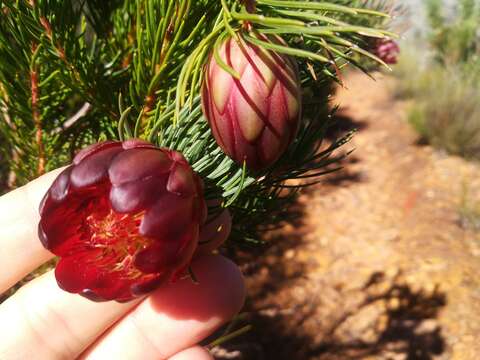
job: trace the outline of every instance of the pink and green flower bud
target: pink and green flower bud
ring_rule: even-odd
[[[264,49],[241,40],[227,38],[219,49],[220,58],[239,75],[239,80],[227,72],[217,63],[214,56],[210,56],[202,89],[202,102],[203,112],[209,123],[214,137],[224,152],[240,165],[245,161],[248,168],[254,171],[264,169],[277,161],[294,139],[298,128],[301,115],[301,90],[297,66],[293,58],[273,51]],[[262,36],[260,40],[285,45],[279,37],[270,37]]]

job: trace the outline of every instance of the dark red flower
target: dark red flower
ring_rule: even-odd
[[[163,283],[174,280],[184,273],[197,247],[200,225],[205,221],[206,211],[201,181],[181,154],[175,151],[158,148],[151,144],[140,140],[130,140],[123,142],[106,141],[89,147],[81,151],[75,158],[72,165],[65,169],[56,179],[45,196],[40,207],[41,220],[39,226],[39,235],[43,245],[60,258],[55,271],[56,279],[60,287],[68,292],[79,293],[93,300],[100,301],[111,300],[126,301],[150,291]]]

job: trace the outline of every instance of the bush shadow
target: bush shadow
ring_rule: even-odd
[[[300,262],[294,261],[290,262],[290,266],[279,266],[278,262],[284,259],[292,256],[292,251],[305,243],[305,235],[309,231],[304,221],[305,216],[305,204],[297,200],[286,211],[285,219],[289,219],[279,223],[277,228],[267,232],[262,237],[264,242],[263,245],[254,247],[244,251],[238,248],[226,248],[225,252],[227,256],[235,261],[240,267],[243,273],[247,279],[259,276],[265,281],[260,280],[256,278],[250,285],[249,292],[252,298],[257,298],[262,293],[264,294],[277,291],[283,287],[289,282],[304,276],[305,270],[305,266]]]
[[[339,186],[347,186],[354,183],[362,182],[367,180],[365,174],[346,165],[350,165],[359,163],[362,160],[354,154],[350,154],[338,162],[330,165],[330,168],[333,169],[340,166],[340,169],[324,176],[322,184],[326,185],[326,191]],[[365,130],[368,126],[367,122],[355,120],[349,115],[347,109],[341,108],[332,116],[331,123],[325,134],[325,138],[327,146],[333,142],[338,140],[350,133]],[[307,192],[318,189],[306,188],[305,191]]]
[[[337,112],[332,115],[332,124],[326,132],[326,139],[331,140],[331,141],[337,139],[341,137],[347,133],[354,131],[362,131],[368,128],[368,123],[364,121],[360,121],[353,118],[348,114],[348,109],[344,108],[340,108]]]
[[[441,327],[436,320],[440,310],[447,304],[446,295],[440,291],[437,284],[432,290],[421,289],[414,289],[402,280],[402,273],[398,272],[394,278],[388,281],[389,285],[385,288],[385,277],[384,272],[374,272],[362,290],[364,297],[363,301],[352,311],[347,311],[328,329],[326,338],[316,348],[309,351],[310,356],[325,358],[335,356],[347,359],[356,359],[374,356],[384,356],[389,359],[394,355],[401,355],[402,359],[417,360],[429,360],[443,353],[447,349]],[[380,304],[385,309],[378,315],[375,332],[375,339],[370,341],[353,338],[346,340],[339,337],[337,331],[345,324],[363,310],[370,306]],[[375,290],[379,285],[384,287],[381,291]]]
[[[335,289],[337,297],[343,299],[361,299],[353,304],[349,301],[341,301],[333,306],[328,305],[332,301],[325,295],[333,289],[323,289],[316,294],[312,294],[307,302],[288,308],[259,309],[255,306],[259,299],[253,299],[249,304],[250,313],[248,320],[253,326],[252,332],[223,347],[224,352],[237,355],[229,358],[254,360],[275,359],[368,359],[372,358],[387,359],[430,360],[446,351],[446,344],[442,329],[436,319],[440,311],[447,303],[446,296],[436,285],[433,289],[413,288],[406,283],[400,270],[395,276],[390,277],[381,272],[373,272],[362,288],[351,290]],[[373,313],[367,326],[360,325],[365,323],[366,313]],[[328,313],[322,312],[323,307],[328,307]],[[221,359],[227,357],[216,356]]]

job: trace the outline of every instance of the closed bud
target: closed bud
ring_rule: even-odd
[[[241,165],[244,161],[250,170],[261,170],[273,164],[285,151],[296,135],[301,114],[301,90],[297,66],[293,58],[248,43],[241,39],[227,38],[219,49],[219,54],[224,63],[228,64],[239,76],[239,80],[227,72],[216,62],[214,55],[209,57],[202,89],[202,108],[218,144],[228,156]],[[277,44],[286,45],[279,37],[257,35],[262,40]]]

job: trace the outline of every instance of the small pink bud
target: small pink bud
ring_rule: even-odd
[[[376,47],[374,50],[375,55],[376,55],[387,64],[396,64],[398,56],[400,52],[400,48],[394,40],[390,39],[381,39],[376,42]]]

